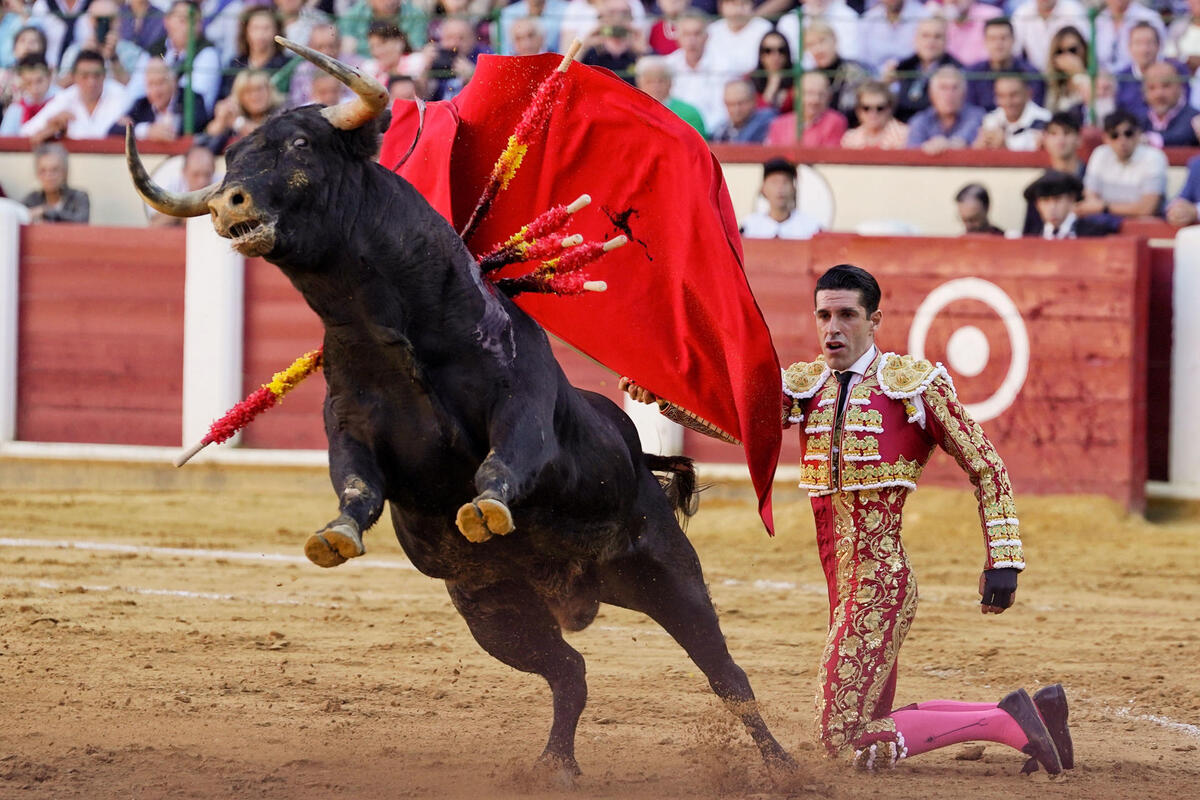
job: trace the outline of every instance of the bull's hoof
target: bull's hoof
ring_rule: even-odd
[[[305,554],[308,559],[319,566],[327,568],[337,566],[351,558],[363,555],[365,551],[361,536],[354,527],[343,523],[331,526],[309,537],[305,546]]]
[[[574,758],[561,756],[549,753],[543,753],[534,763],[532,772],[537,781],[551,788],[559,790],[572,790],[576,788],[577,778],[583,773]]]
[[[474,543],[484,542],[496,535],[505,535],[514,529],[511,513],[504,503],[493,499],[485,499],[475,503],[464,504],[457,513],[456,522],[458,528],[465,538]]]

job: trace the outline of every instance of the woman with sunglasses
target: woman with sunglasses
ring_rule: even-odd
[[[881,82],[871,81],[861,85],[856,92],[857,100],[856,110],[860,124],[843,135],[840,147],[852,149],[902,149],[907,146],[908,126],[894,118],[892,110],[894,99],[888,87]]]
[[[1066,112],[1071,114],[1082,124],[1089,121],[1089,110],[1093,97],[1093,84],[1087,69],[1089,52],[1088,45],[1081,32],[1073,26],[1067,26],[1058,31],[1051,39],[1046,72],[1046,109],[1052,112]],[[1096,83],[1097,118],[1102,119],[1105,112],[1112,110],[1115,96],[1115,87],[1110,76],[1101,76]]]
[[[755,70],[749,77],[755,86],[759,108],[773,108],[782,113],[793,111],[793,63],[789,46],[782,34],[772,30],[762,38],[759,48],[758,64]]]

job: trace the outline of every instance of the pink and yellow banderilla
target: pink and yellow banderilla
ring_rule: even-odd
[[[227,441],[261,413],[275,406],[280,399],[294,388],[305,378],[321,366],[323,348],[308,352],[296,359],[288,368],[275,374],[270,382],[261,386],[210,426],[208,433],[196,444],[179,456],[173,463],[179,468],[209,444]]]

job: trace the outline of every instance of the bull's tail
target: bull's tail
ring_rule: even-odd
[[[696,474],[693,459],[683,456],[663,456],[646,453],[644,457],[648,466],[656,475],[682,526],[686,526],[687,519],[696,513],[699,501],[698,494],[701,488],[697,484]]]

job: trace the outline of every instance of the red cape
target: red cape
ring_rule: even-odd
[[[701,136],[664,106],[606,71],[572,63],[545,132],[535,133],[514,180],[500,194],[467,243],[474,254],[482,255],[549,208],[589,193],[593,204],[573,216],[567,230],[598,242],[625,232],[631,242],[584,269],[591,279],[607,281],[608,292],[572,297],[522,293],[516,302],[546,329],[620,375],[628,375],[650,391],[714,423],[742,442],[765,526],[773,533],[770,492],[781,445],[779,364],[763,317],[747,283],[737,225],[720,167]],[[482,57],[470,84],[452,101],[426,104],[423,123],[413,101],[397,101],[379,162],[392,168],[417,140],[414,151],[398,170],[461,232],[475,206],[495,162],[543,78],[557,67],[561,58],[550,54],[532,57]]]

